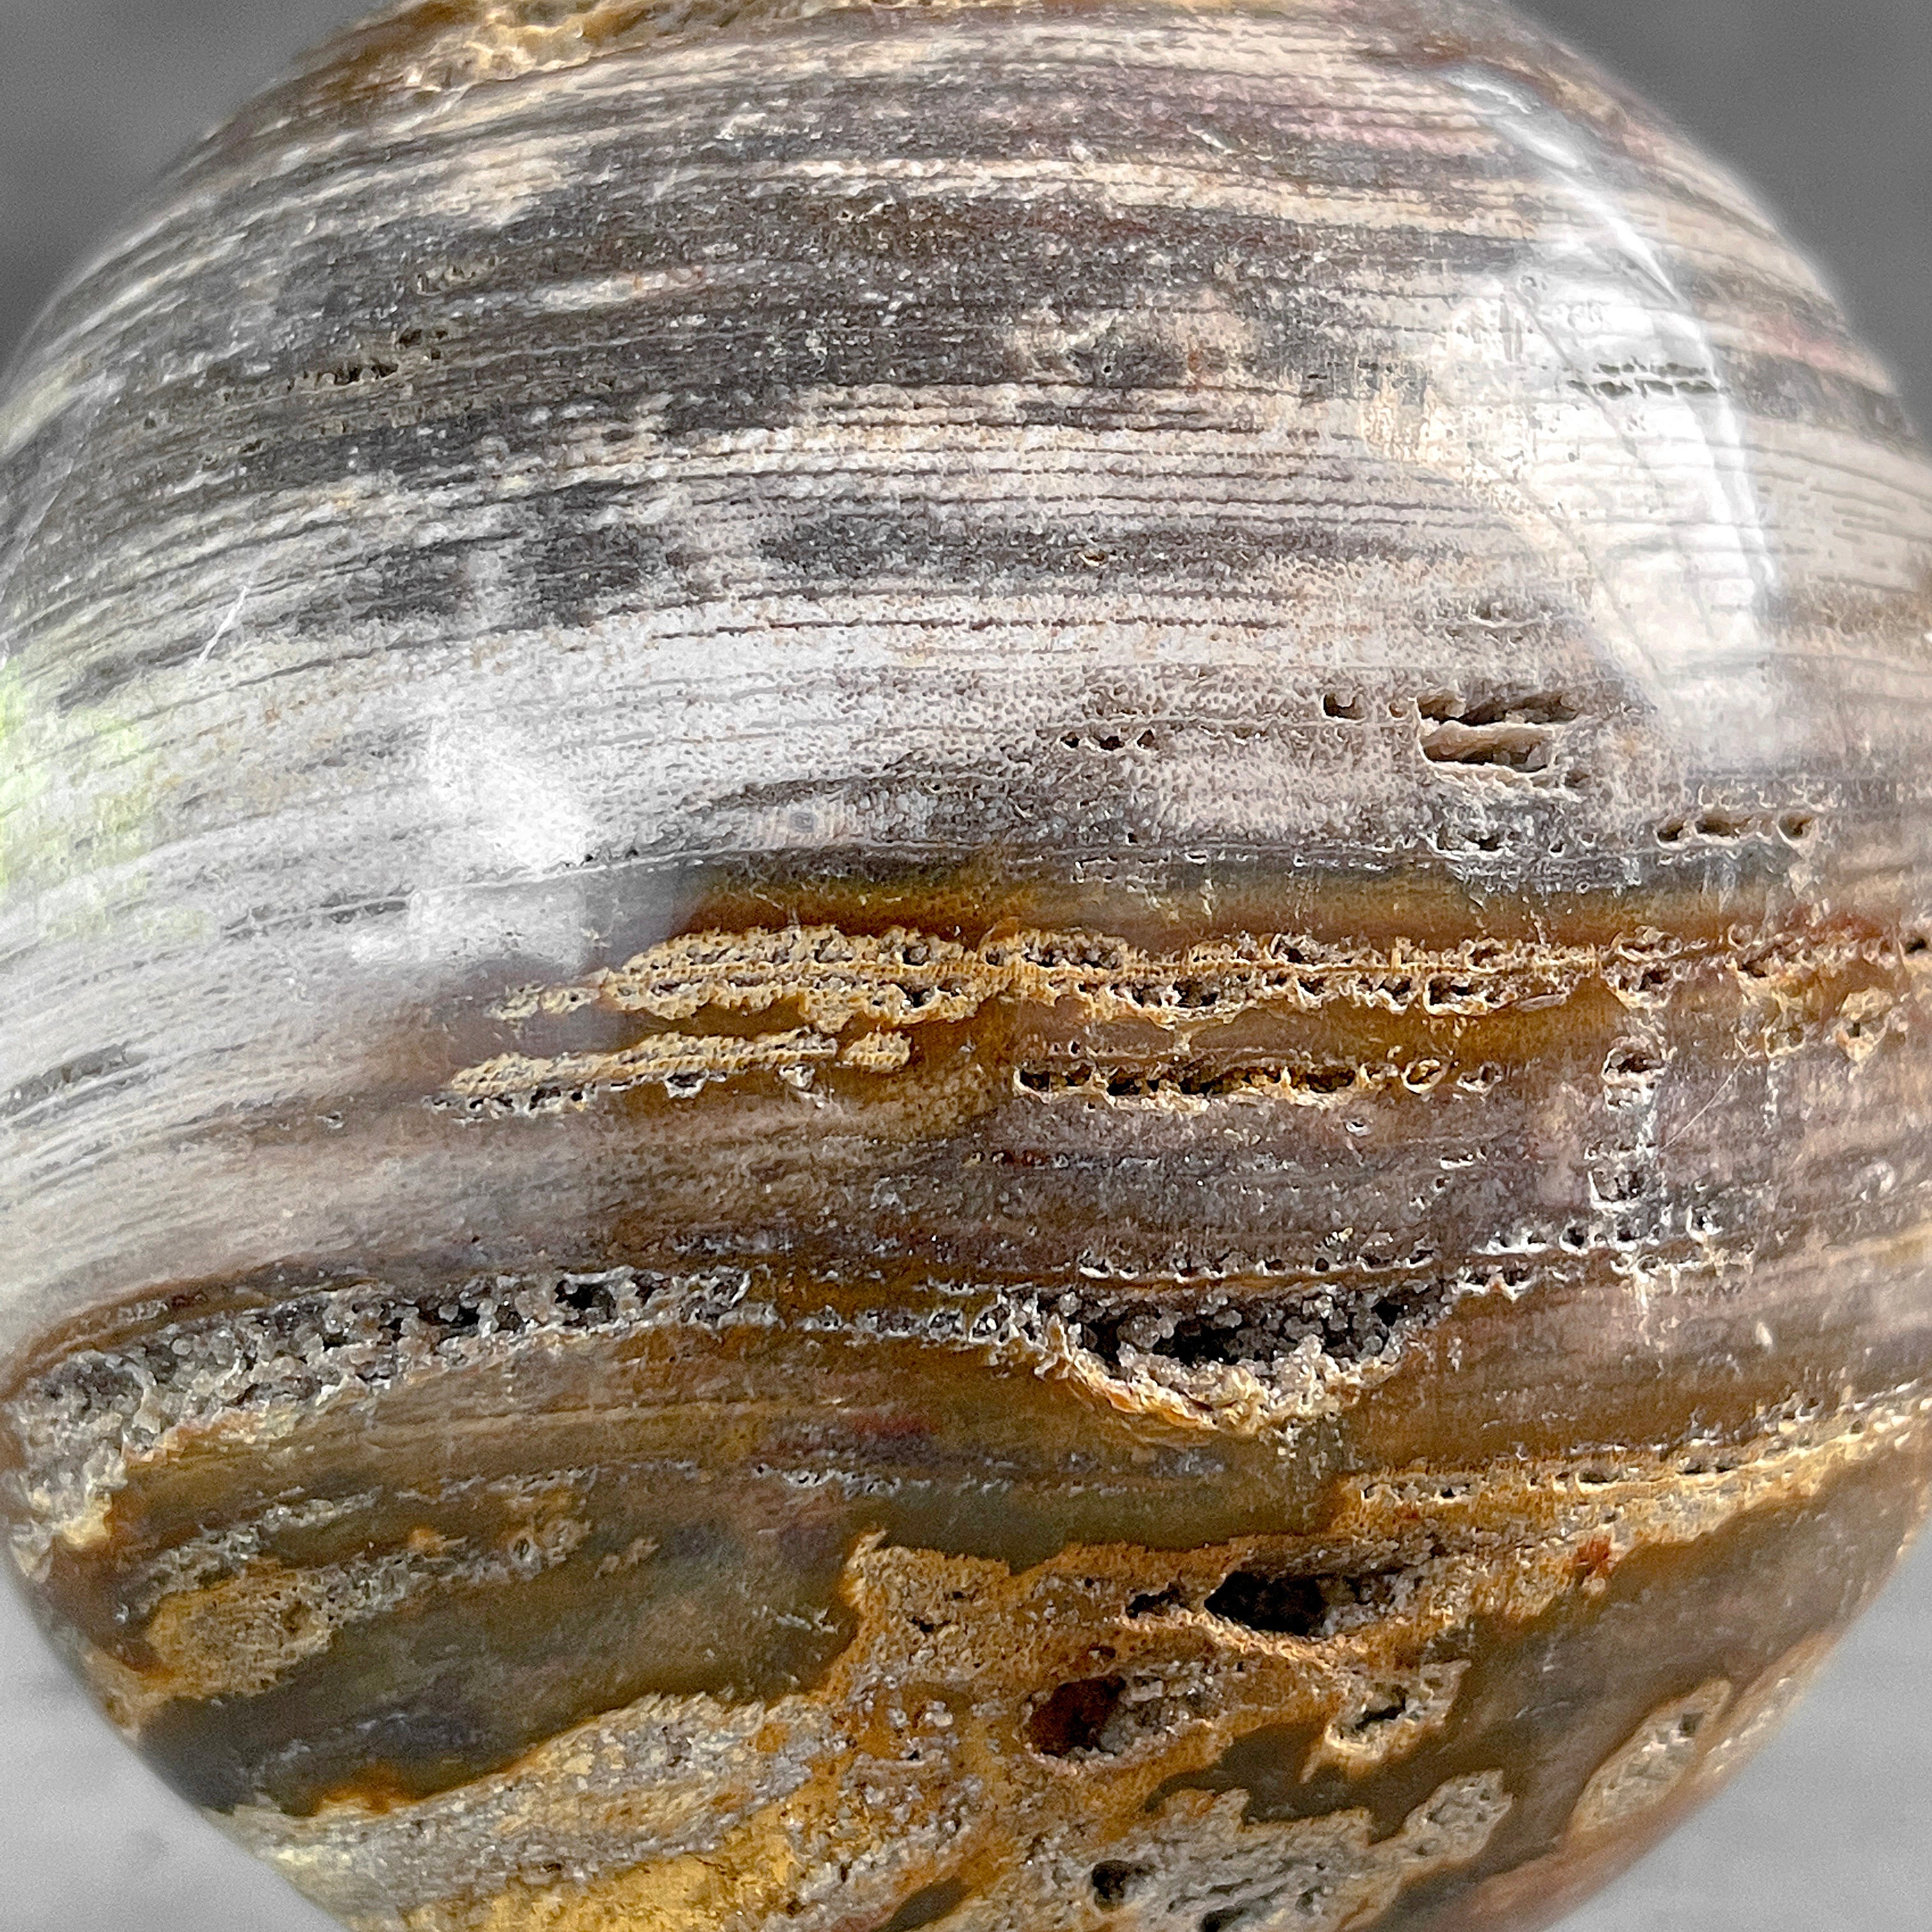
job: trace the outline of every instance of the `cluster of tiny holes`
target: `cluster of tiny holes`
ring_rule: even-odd
[[[410,376],[426,366],[443,363],[451,331],[442,326],[412,326],[394,332],[381,346],[366,349],[341,362],[287,377],[280,385],[281,394],[292,395],[307,392],[326,392]],[[199,402],[232,403],[239,392],[230,386],[197,392]],[[150,432],[163,429],[169,418],[157,409],[146,414],[143,426]],[[250,446],[242,453],[251,453],[258,446]]]
[[[1547,768],[1552,731],[1581,717],[1580,706],[1556,693],[1490,694],[1469,698],[1430,692],[1390,700],[1388,708],[1391,718],[1416,717],[1422,722],[1424,753],[1433,762],[1534,771]],[[1058,742],[1068,751],[1096,750],[1106,754],[1160,750],[1177,722],[1114,722],[1071,727],[1061,730]],[[1318,712],[1328,722],[1366,723],[1370,715],[1369,702],[1359,691],[1336,688],[1321,694]],[[1262,727],[1231,724],[1226,728],[1235,737],[1250,736]],[[1456,728],[1453,736],[1442,735],[1442,727]]]
[[[1694,814],[1678,814],[1660,823],[1655,831],[1658,844],[1672,850],[1703,845],[1734,846],[1749,840],[1780,841],[1794,848],[1804,846],[1814,837],[1818,826],[1816,814],[1800,808],[1771,814],[1706,806]]]
[[[1084,1348],[1114,1374],[1121,1372],[1126,1351],[1172,1361],[1181,1368],[1264,1364],[1288,1357],[1311,1338],[1329,1360],[1340,1364],[1358,1364],[1383,1357],[1404,1334],[1437,1319],[1456,1297],[1460,1284],[1431,1277],[1420,1282],[1326,1286],[1313,1291],[1232,1297],[1218,1304],[1199,1301],[1178,1306],[1155,1302],[1063,1295],[1055,1306]]]
[[[1325,1100],[1396,1084],[1413,1094],[1428,1093],[1441,1083],[1448,1070],[1440,1060],[1425,1060],[1398,1065],[1339,1062],[1309,1067],[1276,1062],[1214,1070],[1196,1066],[1153,1071],[1081,1061],[1060,1066],[1022,1066],[1015,1077],[1022,1090],[1038,1095],[1082,1094],[1117,1100],[1157,1101],[1166,1098],[1208,1101],[1288,1091]],[[1487,1090],[1498,1069],[1484,1071],[1480,1090]]]

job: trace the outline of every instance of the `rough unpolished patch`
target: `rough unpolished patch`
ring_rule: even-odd
[[[1331,1766],[1352,1777],[1364,1775],[1408,1754],[1426,1739],[1440,1734],[1447,1724],[1469,1664],[1461,1659],[1421,1666],[1410,1673],[1366,1674],[1359,1690],[1331,1719],[1304,1764],[1304,1780]]]
[[[1088,1028],[1129,1024],[1167,1043],[1165,1051],[1124,1060],[1100,1050],[1010,1067],[1004,1088],[1017,1095],[1189,1114],[1231,1102],[1338,1107],[1374,1094],[1430,1095],[1454,1076],[1462,1090],[1481,1091],[1494,1082],[1452,1061],[1460,1022],[1563,1006],[1594,985],[1631,1011],[1655,1013],[1692,982],[1726,986],[1745,1004],[1740,1039],[1752,1051],[1772,1052],[1805,1019],[1861,1064],[1904,1020],[1918,985],[1895,936],[1744,932],[1715,939],[1641,929],[1600,943],[1565,944],[1478,937],[1448,946],[1396,938],[1379,946],[1339,944],[1304,934],[1240,935],[1156,954],[1103,932],[1037,930],[1006,933],[976,944],[903,927],[873,934],[804,925],[686,934],[575,984],[514,990],[494,1010],[508,1024],[560,1021],[587,1008],[645,1017],[665,1028],[623,1048],[501,1054],[454,1074],[438,1104],[473,1112],[546,1112],[586,1105],[597,1094],[656,1082],[678,1098],[759,1071],[808,1085],[814,1068],[834,1065],[874,1076],[897,1074],[910,1062],[914,1029],[970,1023],[990,1006],[1073,1017]],[[1360,1062],[1294,1054],[1226,1066],[1191,1055],[1197,1040],[1252,1013],[1287,1018],[1347,1007],[1412,1018],[1432,1036],[1421,1051]],[[779,1007],[801,1023],[753,1034],[743,1023]]]
[[[1151,953],[1106,933],[1034,930],[999,935],[974,945],[904,928],[873,935],[826,926],[694,933],[666,942],[575,986],[526,988],[506,998],[497,1010],[507,1020],[564,1012],[592,1003],[673,1022],[706,1010],[752,1014],[792,1002],[809,1024],[835,1034],[856,1018],[896,1028],[967,1019],[994,998],[1048,1007],[1070,999],[1099,1019],[1149,1019],[1171,1028],[1228,1018],[1261,1005],[1309,1012],[1336,1002],[1471,1015],[1564,998],[1604,964],[1604,949],[1476,938],[1446,949],[1396,940],[1384,947],[1349,946],[1295,934],[1207,941],[1170,953]]]
[[[1732,1686],[1724,1678],[1714,1678],[1651,1713],[1637,1730],[1592,1776],[1571,1816],[1570,1832],[1586,1834],[1612,1830],[1663,1802],[1695,1768],[1712,1734],[1709,1728],[1731,1701]]]
[[[217,1581],[164,1594],[142,1633],[153,1664],[137,1672],[95,1650],[87,1654],[88,1674],[110,1718],[134,1732],[172,1700],[250,1696],[270,1688],[308,1659],[326,1652],[343,1628],[386,1618],[410,1601],[439,1590],[527,1582],[566,1559],[590,1534],[590,1524],[568,1507],[575,1498],[564,1496],[540,1515],[533,1513],[500,1547],[478,1550],[442,1538],[422,1538],[415,1546],[339,1564],[296,1567],[268,1556],[249,1561]]]
[[[1468,1294],[1523,1293],[1533,1276],[1517,1258],[1444,1274],[1390,1262],[1316,1276],[1282,1275],[1092,1288],[1050,1297],[967,1282],[926,1282],[923,1294],[838,1315],[812,1276],[730,1266],[672,1274],[630,1268],[530,1276],[488,1276],[411,1294],[375,1281],[316,1286],[262,1307],[184,1316],[100,1348],[79,1349],[21,1388],[0,1409],[22,1450],[22,1466],[5,1474],[15,1558],[24,1574],[38,1574],[56,1540],[76,1550],[98,1546],[107,1534],[106,1508],[137,1466],[165,1460],[184,1443],[223,1434],[273,1440],[315,1422],[326,1411],[490,1363],[507,1370],[567,1343],[613,1344],[659,1330],[795,1329],[804,1334],[911,1339],[1060,1381],[1094,1403],[1186,1427],[1252,1435],[1331,1413],[1394,1372],[1407,1344]],[[231,1576],[256,1552],[242,1549],[209,1572]]]
[[[1778,1426],[1715,1466],[1708,1453],[1396,1474],[1342,1484],[1318,1531],[1171,1552],[1118,1545],[1072,1548],[1030,1569],[864,1539],[850,1552],[841,1586],[855,1634],[817,1688],[758,1706],[655,1696],[554,1738],[507,1769],[442,1796],[377,1814],[340,1804],[310,1820],[251,1812],[232,1823],[302,1888],[364,1932],[574,1932],[649,1926],[670,1932],[871,1932],[920,1899],[940,1899],[946,1932],[1198,1932],[1202,1924],[1329,1929],[1366,1923],[1406,1886],[1480,1852],[1508,1807],[1493,1771],[1459,1772],[1379,1842],[1354,1808],[1298,1821],[1244,1823],[1245,1795],[1173,1787],[1258,1730],[1302,1728],[1318,1741],[1307,1767],[1364,1770],[1414,1750],[1452,1722],[1474,1628],[1531,1624],[1634,1551],[1691,1545],[1759,1508],[1798,1506],[1850,1466],[1894,1451],[1926,1424],[1927,1399],[1915,1391],[1887,1403]],[[1713,1683],[1654,1713],[1591,1780],[1574,1829],[1594,1832],[1666,1798],[1731,1735],[1730,1686]]]
[[[1004,1298],[1004,1348],[1109,1408],[1190,1428],[1211,1428],[1250,1436],[1328,1414],[1394,1372],[1408,1340],[1438,1322],[1461,1297],[1488,1292],[1490,1273],[1473,1269],[1446,1275],[1416,1270],[1353,1276],[1311,1283],[1208,1286],[1186,1294],[1139,1297],[1122,1286],[1109,1293]]]
[[[1373,1922],[1416,1880],[1467,1863],[1480,1852],[1511,1807],[1499,1772],[1491,1771],[1448,1781],[1408,1816],[1398,1832],[1377,1840],[1367,1811],[1352,1809],[1301,1821],[1244,1823],[1245,1793],[1177,1792],[1146,1826],[1117,1840],[1102,1865],[1089,1864],[1084,1850],[1049,1846],[999,1894],[971,1903],[940,1922],[950,1932],[1034,1932],[1037,1927],[1121,1928],[1121,1932],[1330,1932]]]
[[[593,1090],[616,1091],[654,1082],[674,1098],[693,1097],[708,1084],[761,1070],[797,1081],[812,1067],[838,1058],[838,1042],[807,1029],[794,1029],[776,1034],[754,1036],[676,1033],[654,1035],[617,1052],[571,1054],[540,1059],[512,1054],[460,1072],[451,1082],[450,1094],[475,1111],[544,1112],[584,1103]],[[848,1062],[870,1071],[886,1071],[886,1057],[873,1054],[849,1056]]]

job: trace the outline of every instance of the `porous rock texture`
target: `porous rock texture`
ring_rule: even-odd
[[[1932,477],[1832,302],[1736,184],[1592,70],[1490,7],[1450,0],[1042,0],[1024,6],[422,0],[358,28],[188,158],[44,319],[0,400],[0,1345],[10,1549],[41,1621],[153,1764],[296,1883],[361,1932],[1493,1932],[1541,1924],[1642,1847],[1761,1739],[1910,1534],[1930,1464]]]

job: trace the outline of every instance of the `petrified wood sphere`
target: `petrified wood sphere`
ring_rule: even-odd
[[[426,1932],[1306,1932],[1537,1926],[1635,1853],[1752,1749],[1892,1562],[1922,1509],[1930,1459],[1932,478],[1831,301],[1734,184],[1590,70],[1503,14],[1456,0],[688,8],[434,0],[359,28],[191,156],[45,319],[0,405],[4,1414],[13,1554],[43,1622],[156,1767],[351,1927]]]

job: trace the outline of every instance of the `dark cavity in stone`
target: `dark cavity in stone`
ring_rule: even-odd
[[[1328,1598],[1321,1579],[1311,1576],[1272,1576],[1256,1571],[1237,1570],[1205,1600],[1208,1612],[1259,1631],[1309,1639],[1318,1635],[1328,1610]]]
[[[1102,1735],[1126,1690],[1125,1678],[1117,1676],[1074,1681],[1057,1688],[1035,1708],[1026,1726],[1029,1744],[1042,1756],[1064,1758],[1077,1753],[1103,1750]]]

